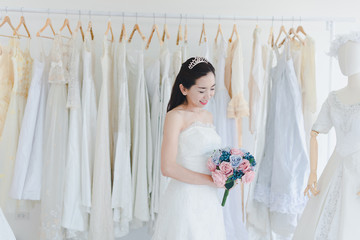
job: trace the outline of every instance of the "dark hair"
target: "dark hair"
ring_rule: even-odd
[[[190,69],[189,66],[195,58],[192,57],[185,61],[182,65],[180,70],[175,80],[172,90],[170,99],[168,104],[167,111],[168,112],[180,105],[186,102],[186,96],[183,95],[180,89],[179,85],[182,84],[186,89],[190,89],[194,85],[196,84],[196,80],[206,75],[211,72],[215,75],[215,70],[211,63],[207,61],[205,62],[201,62],[197,64]]]

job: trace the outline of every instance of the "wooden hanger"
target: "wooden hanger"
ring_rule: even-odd
[[[157,25],[155,23],[152,28],[151,34],[149,38],[146,46],[145,49],[148,49],[152,39],[154,32],[156,32],[158,37],[159,43],[160,41],[160,47],[163,43],[163,40],[162,39]]]
[[[274,45],[274,38],[273,27],[270,28],[270,33],[268,39],[268,43],[272,48]]]
[[[290,28],[288,35],[288,37],[292,38],[291,37],[293,34],[293,38],[291,39],[293,39],[297,38],[300,43],[303,44],[304,44],[304,41],[300,38],[298,34],[296,34],[295,30],[292,26],[292,28]],[[281,43],[280,43],[278,47],[281,47],[285,42],[287,38],[285,37]]]
[[[168,31],[167,25],[165,22],[164,27],[162,38],[163,43],[165,41],[165,37],[166,35],[166,39],[169,40],[170,39],[170,35]]]
[[[140,35],[144,42],[146,39],[146,38],[142,33],[138,24],[136,23],[134,26],[134,27],[130,35],[128,42],[130,43],[133,37],[135,32],[137,31]]]
[[[235,34],[237,39],[241,39],[240,38],[239,34],[237,30],[237,26],[236,23],[234,23],[232,33],[229,39],[229,43],[231,43],[233,40],[234,33]]]
[[[15,30],[18,34],[18,36],[26,37],[27,38],[31,39],[31,36],[29,31],[26,25],[25,21],[24,16],[21,16],[19,25],[17,26]],[[22,35],[18,33],[18,29],[19,30],[21,26],[24,26],[25,32],[26,30],[27,35]]]
[[[205,43],[207,42],[207,39],[205,29],[205,23],[203,23],[202,26],[201,37],[200,35],[199,45],[201,45],[202,41],[203,38]]]
[[[112,42],[114,41],[114,37],[111,24],[111,23],[110,19],[107,24],[107,28],[104,35],[107,36],[110,30],[111,36],[111,40],[108,40]]]
[[[278,45],[278,42],[281,36],[281,33],[284,33],[286,35],[285,39],[288,39],[289,37],[289,36],[283,24],[280,29],[279,35],[278,36],[275,42],[275,45]],[[279,45],[278,47],[280,47]]]
[[[87,32],[90,32],[91,38],[91,40],[94,40],[94,36],[93,32],[92,23],[93,22],[89,21],[88,24]]]
[[[122,41],[124,38],[126,42],[127,37],[125,25],[123,22],[121,31],[120,35],[119,42],[123,42]]]
[[[62,37],[67,38],[71,38],[66,36],[65,36],[61,34],[61,33],[66,26],[71,36],[73,34],[71,30],[68,18],[65,18],[64,22],[62,26],[59,31],[59,33]]]
[[[182,29],[182,25],[180,24],[179,24],[177,36],[176,45],[179,45],[180,41],[183,41]]]
[[[84,34],[81,21],[79,20],[75,29],[74,32],[78,32],[80,30],[81,35],[82,37],[83,42],[84,40]]]
[[[217,39],[220,34],[223,39],[222,27],[221,29],[221,24],[218,25],[217,33],[215,39],[215,43],[217,43]]]
[[[0,36],[14,38],[19,38],[19,36],[16,30],[13,26],[9,17],[10,16],[5,16],[1,24],[0,23],[0,28],[6,24],[7,23],[13,31],[13,35],[3,35],[1,34]]]
[[[37,32],[36,36],[39,37],[43,38],[54,39],[54,37],[44,36],[41,35],[41,34],[47,27],[51,27],[50,28],[53,34],[53,36],[55,36],[55,32],[51,22],[51,20],[52,19],[48,18],[47,17],[45,25]]]
[[[307,36],[306,32],[305,32],[303,27],[300,25],[297,27],[296,33],[302,32],[301,33],[305,36]]]

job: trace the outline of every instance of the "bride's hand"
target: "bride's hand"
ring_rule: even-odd
[[[317,174],[312,172],[309,177],[307,186],[304,192],[304,195],[309,197],[310,199],[310,192],[315,196],[319,194],[319,191],[317,189]]]

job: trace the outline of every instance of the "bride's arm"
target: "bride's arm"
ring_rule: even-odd
[[[186,183],[200,185],[207,185],[211,186],[216,187],[210,175],[200,173],[192,171],[182,166],[176,162],[176,158],[178,149],[178,139],[183,123],[182,117],[179,113],[175,112],[169,112],[166,116],[164,125],[164,129],[162,145],[161,154],[161,170],[163,175]],[[201,141],[201,139],[198,140]]]

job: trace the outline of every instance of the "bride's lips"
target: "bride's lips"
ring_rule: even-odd
[[[203,105],[205,105],[209,102],[207,101],[201,101],[199,102]]]

